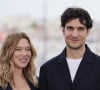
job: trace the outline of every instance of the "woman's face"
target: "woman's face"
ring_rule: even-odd
[[[12,60],[13,64],[15,68],[25,68],[28,64],[30,62],[31,56],[31,50],[30,45],[27,39],[23,38],[21,39],[20,39],[14,51],[13,57]]]

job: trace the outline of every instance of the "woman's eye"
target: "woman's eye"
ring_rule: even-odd
[[[22,50],[18,48],[16,49],[14,50]]]
[[[27,51],[31,51],[31,49],[26,49]]]

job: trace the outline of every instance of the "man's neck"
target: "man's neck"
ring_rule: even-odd
[[[66,53],[67,54],[66,57],[69,58],[77,58],[75,59],[79,58],[83,57],[83,56],[85,52],[85,47],[85,46],[78,49],[73,49],[67,48]]]

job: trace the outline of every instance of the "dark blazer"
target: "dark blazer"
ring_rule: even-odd
[[[87,45],[86,46],[86,50],[83,58],[81,62],[75,77],[74,81],[72,82],[69,70],[66,59],[66,49],[64,49],[64,51],[59,55],[55,57],[43,65],[42,66],[40,69],[40,76],[39,78],[40,90],[100,90],[100,57],[95,54],[89,49]]]
[[[38,90],[38,88],[34,87],[32,83],[28,81],[27,81],[29,86],[31,90]],[[7,90],[13,90],[11,86],[9,85],[11,84],[9,84],[6,89]],[[1,86],[0,89],[0,90],[4,90]]]

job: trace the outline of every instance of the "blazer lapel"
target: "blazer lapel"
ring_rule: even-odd
[[[73,82],[73,86],[75,86],[78,82],[80,80],[91,71],[89,70],[92,70],[92,66],[95,60],[95,58],[93,54],[89,49],[90,48],[86,47],[86,51],[82,61],[80,64],[76,74],[75,78]]]
[[[59,57],[57,61],[57,65],[58,71],[60,74],[60,76],[61,74],[63,79],[64,77],[64,79],[68,84],[68,81],[71,85],[72,83],[72,82],[70,74],[66,60],[66,51],[65,49]]]

